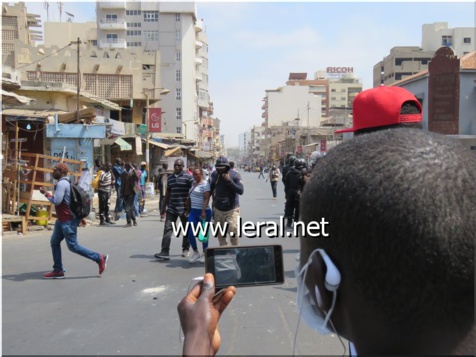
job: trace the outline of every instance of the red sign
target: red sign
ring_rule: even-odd
[[[160,133],[161,131],[161,108],[149,108],[149,126],[148,131],[151,132]]]
[[[326,143],[327,145],[326,139],[321,139],[320,144],[320,151],[321,153],[325,153],[326,151]]]
[[[300,154],[298,155],[302,154],[302,147],[303,146],[299,145],[297,147],[297,154]]]

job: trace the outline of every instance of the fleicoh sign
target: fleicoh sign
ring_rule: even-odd
[[[353,67],[327,67],[326,72],[326,73],[331,74],[340,74],[353,73],[354,71]]]

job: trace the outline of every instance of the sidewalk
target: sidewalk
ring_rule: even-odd
[[[26,234],[27,236],[31,235],[35,233],[43,233],[51,231],[53,229],[54,223],[56,218],[53,216],[52,220],[48,222],[48,226],[37,225],[33,223],[29,223],[26,229],[27,230]],[[154,211],[159,211],[159,195],[146,195],[144,208],[146,211],[145,215],[148,215]],[[89,219],[93,216],[91,214],[88,220],[86,217],[86,227],[94,226],[98,226],[100,222],[99,219],[99,209],[98,196],[95,192],[93,200],[92,212],[96,213],[95,219]],[[2,233],[3,238],[17,236],[22,236],[19,233],[20,228],[17,227],[15,230],[9,231],[3,230]],[[117,197],[114,191],[111,197],[110,202],[110,211],[113,215]]]

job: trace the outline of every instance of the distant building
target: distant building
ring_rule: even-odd
[[[456,28],[452,29],[448,28],[448,23],[444,22],[422,25],[422,43],[421,47],[415,46],[398,46],[391,49],[389,54],[381,61],[374,65],[373,70],[373,88],[382,85],[389,85],[424,70],[428,69],[428,64],[434,54],[441,46],[450,47],[454,50],[456,56],[461,57],[475,49],[476,34],[476,28]]]

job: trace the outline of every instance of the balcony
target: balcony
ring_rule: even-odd
[[[99,28],[102,30],[124,30],[124,32],[127,28],[126,20],[122,19],[113,19],[115,20],[107,19],[101,19],[99,23]]]
[[[213,119],[207,118],[203,118],[202,120],[202,124],[209,128],[213,127]]]
[[[197,65],[201,65],[203,62],[204,61],[200,58],[196,57],[195,60],[195,64]]]
[[[203,80],[202,75],[201,73],[197,72],[196,72],[195,76],[195,80],[197,81],[201,81]]]
[[[201,41],[195,41],[195,48],[198,49],[202,48],[203,44]]]
[[[126,1],[115,1],[111,2],[101,1],[99,4],[100,9],[124,9],[124,11],[127,7],[126,6]]]
[[[116,49],[121,48],[127,48],[127,44],[125,39],[108,39],[104,38],[100,40],[99,43],[100,48],[112,48]]]
[[[197,19],[195,23],[195,32],[197,32],[197,33],[202,31],[203,29],[203,23],[201,19]]]

